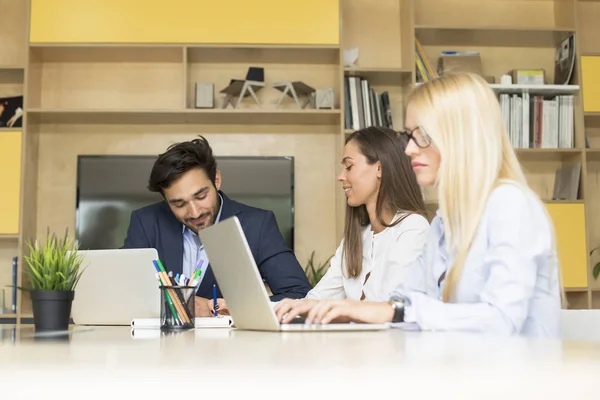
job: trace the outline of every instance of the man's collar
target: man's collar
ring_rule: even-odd
[[[223,198],[220,192],[217,192],[218,195],[220,200],[220,204],[219,211],[215,220],[215,224],[219,222],[220,220],[223,208],[223,202],[224,204]],[[186,233],[186,229],[190,231],[190,233],[195,233],[188,228],[185,224],[182,224],[182,233]]]

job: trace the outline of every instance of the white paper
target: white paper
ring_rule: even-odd
[[[215,317],[195,317],[195,328],[230,328],[233,324],[233,319],[229,316],[219,316]],[[132,320],[131,325],[132,329],[160,329],[160,318],[140,318]]]

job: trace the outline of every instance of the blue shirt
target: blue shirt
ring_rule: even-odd
[[[183,225],[183,229],[182,231],[184,240],[183,241],[184,247],[182,273],[186,278],[190,278],[201,260],[202,260],[200,279],[198,282],[198,288],[204,277],[209,262],[207,254],[197,234],[187,227],[188,226]],[[220,194],[218,194],[220,201],[220,208],[214,223],[218,223],[220,219],[223,205],[223,199]]]
[[[439,330],[555,337],[560,336],[561,295],[560,274],[552,223],[542,204],[527,190],[513,183],[506,183],[495,188],[490,195],[468,255],[453,299],[448,304],[441,301],[445,282],[444,273],[448,274],[454,259],[454,251],[447,252],[443,223],[439,212],[432,222],[424,252],[412,266],[405,281],[392,294],[406,296],[411,304],[405,308],[405,322],[415,322],[422,330]]]

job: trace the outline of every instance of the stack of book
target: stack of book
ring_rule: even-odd
[[[525,92],[521,95],[515,94],[500,94],[499,99],[505,124],[513,148],[572,148],[574,144],[573,119],[573,95],[560,95],[553,97],[536,96]]]
[[[390,105],[389,93],[386,91],[380,93],[373,89],[366,78],[358,76],[345,76],[344,80],[345,90],[345,129],[357,130],[372,126],[379,126],[393,129],[393,124]]]

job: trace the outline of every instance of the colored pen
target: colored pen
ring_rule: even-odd
[[[171,309],[171,312],[173,316],[176,320],[181,321],[179,317],[177,312],[170,295],[168,291],[165,293],[167,301]],[[153,263],[157,272],[156,276],[159,282],[163,285],[165,285],[160,276],[160,271],[159,264],[155,261],[153,261]]]
[[[215,317],[218,316],[217,307],[218,309],[217,302],[217,297],[216,284],[213,284],[213,312]]]

